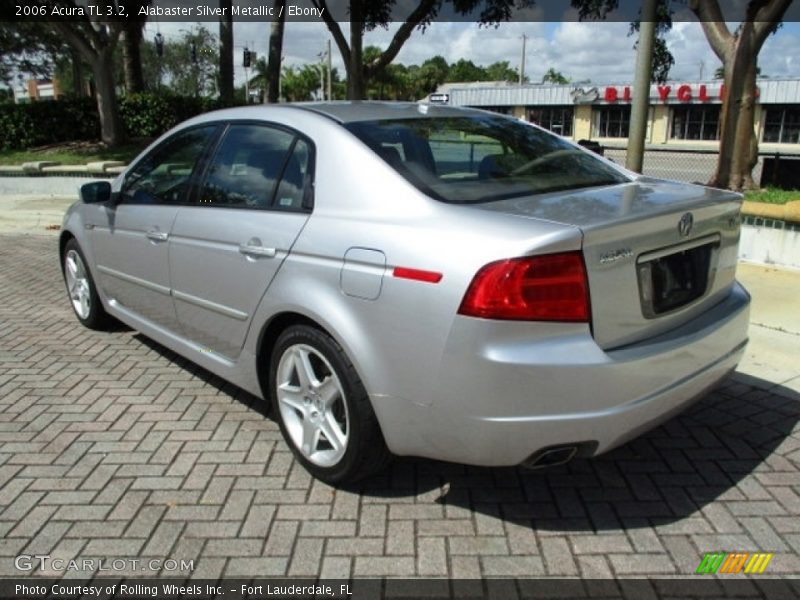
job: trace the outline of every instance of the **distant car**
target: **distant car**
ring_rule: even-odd
[[[221,377],[270,402],[285,439],[299,461],[316,477],[333,484],[356,480],[383,467],[391,455],[413,455],[476,465],[549,465],[604,452],[649,429],[703,394],[736,366],[747,341],[749,295],[735,280],[741,196],[724,191],[641,177],[543,129],[506,117],[468,109],[392,103],[329,103],[228,109],[191,119],[158,139],[113,182],[84,184],[79,201],[65,215],[59,252],[70,298],[78,319],[89,328],[101,328],[111,315]]]

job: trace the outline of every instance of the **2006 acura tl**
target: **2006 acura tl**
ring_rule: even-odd
[[[81,323],[99,329],[111,315],[220,376],[269,401],[288,445],[311,474],[332,483],[356,480],[384,466],[391,454],[423,456],[478,465],[545,465],[605,451],[659,423],[715,384],[738,363],[747,340],[749,295],[735,280],[741,196],[719,190],[641,177],[535,126],[486,112],[414,104],[334,103],[228,109],[194,118],[155,141],[116,181],[87,184],[65,218],[59,248],[69,297]]]

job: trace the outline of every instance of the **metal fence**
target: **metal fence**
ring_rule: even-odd
[[[692,183],[706,183],[711,179],[716,167],[718,156],[716,151],[661,149],[648,148],[645,152],[643,164],[643,175]],[[800,187],[794,181],[793,176],[800,171],[800,155],[793,155],[769,153],[760,153],[757,164],[753,170],[754,181],[761,186],[774,185],[790,188]],[[621,165],[625,164],[627,150],[623,148],[608,148],[604,149],[604,155]]]

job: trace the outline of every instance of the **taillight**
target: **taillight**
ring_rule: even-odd
[[[463,315],[491,319],[584,322],[589,322],[590,316],[588,281],[581,251],[570,252],[508,259],[491,263],[480,269],[473,279],[465,295],[458,312]]]

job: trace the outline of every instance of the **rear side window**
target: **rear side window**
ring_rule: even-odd
[[[304,206],[304,201],[309,190],[310,182],[311,156],[309,145],[303,140],[298,138],[287,161],[275,196],[274,208],[284,210],[301,210]]]
[[[348,123],[345,127],[374,150],[382,158],[413,184],[427,194],[446,202],[461,203],[483,202],[555,191],[614,184],[627,181],[626,177],[594,155],[577,148],[557,136],[513,119],[492,115],[471,115],[460,117],[423,118],[385,120]]]
[[[139,204],[179,204],[185,201],[188,192],[191,176],[202,154],[216,129],[216,124],[183,130],[167,140],[134,165],[126,177],[122,190],[123,202]]]
[[[266,208],[270,206],[279,179],[287,162],[295,137],[289,132],[267,126],[244,124],[234,124],[228,128],[210,164],[206,178],[198,196],[198,202],[202,205],[208,205],[229,207]]]

